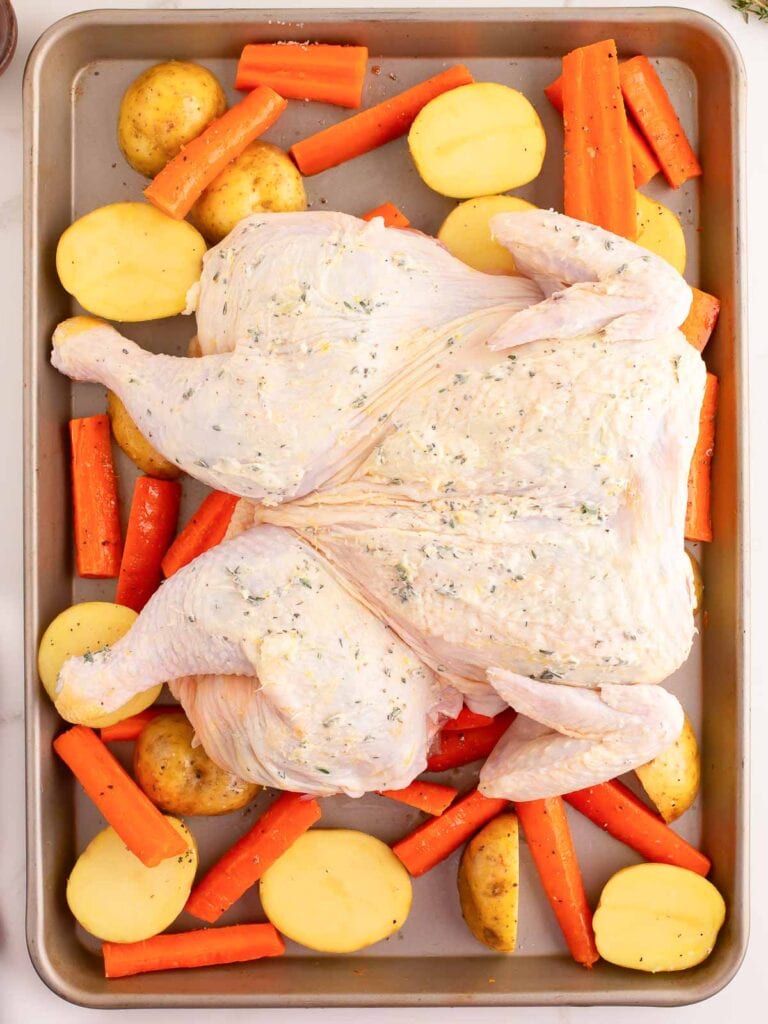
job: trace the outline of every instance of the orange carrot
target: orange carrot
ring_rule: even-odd
[[[684,132],[667,93],[656,72],[646,56],[637,56],[623,63],[619,70],[622,92],[626,103],[654,153],[670,186],[676,188],[692,177],[701,175],[702,169]]]
[[[168,714],[183,714],[182,708],[178,705],[154,705],[142,711],[110,726],[100,727],[100,737],[103,742],[132,741],[137,739],[144,727],[157,717]]]
[[[181,494],[181,488],[178,482],[142,476],[135,483],[115,601],[139,612],[159,586],[162,578],[161,562],[175,533]]]
[[[617,780],[607,782],[565,795],[564,799],[610,835],[629,846],[650,861],[675,865],[692,871],[703,876],[708,874],[711,864],[708,858],[689,844],[670,828],[666,823],[623,784]]]
[[[212,547],[221,542],[229,526],[238,498],[223,492],[214,491],[207,495],[197,510],[172,543],[161,562],[162,571],[166,578]]]
[[[691,307],[687,318],[679,328],[690,343],[700,352],[704,349],[717,323],[720,309],[720,301],[713,296],[692,286],[691,290],[693,295]]]
[[[435,97],[456,87],[470,84],[475,80],[464,65],[459,64],[385,101],[325,129],[293,145],[290,152],[303,175],[314,175],[368,152],[407,133],[420,110]]]
[[[122,544],[116,476],[112,456],[109,418],[104,414],[69,421],[72,455],[72,476],[75,550],[78,575],[87,578],[115,578],[119,572],[122,553]]]
[[[616,46],[612,39],[573,50],[563,58],[562,90],[565,143],[564,176],[564,212],[570,216],[591,223],[633,240],[637,234],[635,190],[626,113],[621,95]]]
[[[287,101],[267,86],[258,86],[237,104],[208,126],[203,133],[186,145],[158,174],[143,192],[150,201],[163,212],[176,219],[183,219],[204,190],[232,160],[239,156],[248,145],[270,127],[287,107]]]
[[[711,541],[713,537],[711,518],[711,467],[715,441],[715,424],[718,390],[718,377],[707,372],[705,390],[700,414],[699,433],[688,477],[688,494],[684,535],[686,539],[697,541]]]
[[[362,219],[368,221],[378,216],[383,218],[386,226],[390,227],[407,228],[410,224],[409,220],[392,202],[387,202],[372,209],[366,213],[362,214]]]
[[[575,961],[590,969],[599,958],[592,926],[592,913],[588,903],[562,798],[557,797],[516,803],[515,809],[545,893]]]
[[[92,729],[78,725],[61,734],[54,741],[54,749],[71,770],[100,812],[131,851],[148,867],[156,866],[164,859],[185,854],[187,850],[187,843],[142,791],[121,766]]]
[[[169,934],[160,934],[146,940],[127,943],[104,942],[102,948],[106,977],[114,979],[148,972],[184,968],[190,968],[249,961],[265,957],[282,955],[285,950],[283,939],[270,923],[236,925],[215,929],[205,929]]]
[[[393,851],[413,877],[417,877],[428,871],[447,857],[467,840],[485,824],[504,810],[510,802],[504,799],[486,798],[475,789],[451,806],[441,815],[428,820],[407,836],[391,847]]]
[[[634,185],[639,188],[648,183],[661,169],[659,164],[645,140],[635,125],[628,117],[629,144],[633,168]],[[552,105],[559,113],[563,113],[562,84],[562,77],[559,77],[543,90]]]
[[[307,798],[300,793],[282,793],[250,830],[231,847],[194,888],[186,904],[186,911],[209,923],[213,923],[254,884],[273,863],[306,831],[321,817],[321,810],[316,800]]]
[[[318,44],[289,42],[245,45],[238,63],[235,84],[236,90],[250,90],[259,85],[269,86],[286,99],[308,99],[351,108],[360,108],[369,51],[365,46]]]
[[[475,713],[465,706],[464,706],[457,717],[446,721],[442,726],[442,732],[458,732],[492,725],[495,720],[495,716],[487,716]]]
[[[511,709],[496,716],[490,725],[475,728],[460,732],[445,730],[439,734],[433,753],[428,757],[427,771],[438,772],[465,765],[477,760],[487,758],[514,719],[516,713]]]
[[[435,816],[441,815],[450,805],[459,791],[452,787],[426,781],[416,780],[408,786],[399,790],[385,790],[379,791],[381,795],[416,808]]]

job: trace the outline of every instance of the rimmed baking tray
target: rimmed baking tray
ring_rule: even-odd
[[[28,839],[27,937],[31,958],[44,982],[69,1001],[97,1007],[616,1004],[675,1005],[705,998],[724,986],[739,967],[747,942],[747,699],[745,622],[747,598],[746,341],[744,336],[743,169],[744,80],[739,54],[717,23],[685,9],[469,10],[371,11],[93,11],[64,19],[46,32],[29,57],[24,89],[26,184],[25,210],[26,648]],[[602,965],[588,972],[570,961],[523,848],[519,951],[513,956],[495,956],[474,941],[461,921],[455,886],[456,856],[416,883],[414,909],[402,932],[360,955],[332,958],[290,946],[287,957],[253,964],[149,975],[106,983],[94,943],[76,929],[64,900],[65,879],[77,853],[101,824],[49,747],[60,724],[36,677],[36,649],[42,627],[72,600],[111,598],[112,584],[76,579],[72,563],[66,440],[66,419],[103,409],[103,390],[70,382],[48,366],[51,330],[74,309],[55,277],[55,241],[72,219],[105,202],[139,197],[142,183],[121,158],[114,135],[119,96],[135,74],[153,62],[172,57],[201,60],[230,84],[238,51],[247,41],[312,40],[367,44],[372,55],[366,98],[372,103],[461,59],[478,77],[521,88],[539,108],[550,145],[542,175],[520,192],[540,206],[561,206],[561,129],[541,90],[558,72],[561,53],[604,36],[615,36],[623,56],[643,52],[654,58],[703,160],[704,176],[675,193],[651,184],[683,219],[689,247],[688,279],[721,296],[724,311],[705,357],[722,382],[714,486],[715,541],[700,552],[706,579],[706,608],[700,637],[688,662],[669,683],[687,707],[703,743],[703,783],[700,799],[679,825],[683,833],[710,853],[714,880],[727,899],[728,917],[713,956],[695,971],[653,976]],[[417,177],[400,142],[307,181],[311,206],[359,213],[388,199],[397,202],[421,230],[434,231],[452,203],[428,190]],[[324,803],[324,824],[360,827],[390,840],[410,829],[420,815],[370,795],[357,802],[338,797]],[[634,860],[631,853],[575,814],[570,815],[590,897],[594,901],[609,873]],[[323,105],[294,103],[267,137],[283,146],[344,114]],[[129,327],[126,333],[155,350],[181,352],[194,326],[179,319]],[[193,821],[205,864],[248,826],[236,814],[223,821]],[[250,893],[221,923],[260,917],[257,893]],[[133,469],[122,457],[118,466],[125,498],[130,492]]]

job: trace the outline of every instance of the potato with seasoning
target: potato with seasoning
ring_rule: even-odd
[[[680,274],[684,274],[687,258],[686,243],[682,225],[678,217],[669,208],[637,191],[636,196],[637,226],[637,244],[667,260]]]
[[[602,959],[619,966],[649,972],[684,970],[700,963],[710,955],[725,917],[725,904],[721,895],[712,883],[694,872],[677,866],[657,863],[645,863],[620,870],[605,884],[593,921],[596,944]]]
[[[121,449],[143,473],[153,477],[164,479],[175,479],[181,474],[181,470],[157,451],[143,435],[118,396],[111,391],[107,391],[107,411],[115,441]]]
[[[180,712],[157,717],[144,728],[136,741],[134,753],[134,773],[137,782],[153,802],[166,812],[182,815],[201,816],[223,815],[240,809],[249,803],[261,789],[259,785],[246,782],[215,764],[200,746],[192,747],[194,730],[184,715]]]
[[[690,720],[686,714],[682,732],[672,745],[647,763],[635,769],[637,776],[646,792],[666,822],[676,821],[692,804],[698,793],[700,783],[701,763],[699,748]]]
[[[259,212],[288,212],[305,210],[307,204],[303,180],[295,165],[286,152],[272,144],[258,140],[251,143],[205,190],[191,211],[190,218],[209,242],[216,243],[222,240],[240,220]]]
[[[462,913],[471,932],[479,942],[498,952],[513,952],[516,946],[518,914],[519,874],[519,838],[518,821],[515,813],[504,813],[491,821],[467,844],[461,858],[458,875],[458,887]]]
[[[66,897],[71,912],[86,931],[103,940],[117,942],[136,942],[149,938],[165,930],[182,911],[191,890],[198,863],[198,853],[195,839],[184,823],[174,818],[167,818],[171,825],[188,842],[188,849],[181,855],[168,858],[153,867],[147,867],[125,845],[113,828],[109,827],[97,834],[79,857],[68,879]]]
[[[207,68],[192,62],[172,60],[154,65],[140,74],[130,85],[122,98],[118,120],[118,143],[128,163],[143,176],[154,177],[188,143],[200,134],[215,119],[222,115],[227,107],[224,91],[216,78]]]
[[[85,602],[68,607],[54,619],[43,634],[38,651],[38,670],[41,681],[49,697],[56,703],[56,689],[59,672],[64,662],[71,657],[80,656],[84,658],[115,643],[127,633],[137,618],[137,613],[131,608],[108,602]],[[77,709],[57,705],[57,709],[63,718],[94,728],[106,727],[144,710],[156,701],[162,689],[162,685],[157,685],[135,696],[116,711],[101,715],[96,708],[84,716],[76,713]]]

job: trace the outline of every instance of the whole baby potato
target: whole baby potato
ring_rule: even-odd
[[[223,114],[227,107],[224,91],[215,76],[206,67],[187,61],[169,61],[152,66],[138,76],[127,89],[121,102],[118,121],[118,141],[125,158],[136,171],[148,177],[154,177],[184,146],[201,133],[209,123]]]
[[[204,192],[193,208],[190,218],[207,240],[213,243],[221,241],[241,220],[257,212],[288,212],[305,210],[307,205],[303,179],[287,153],[275,145],[261,141],[255,141],[248,146],[241,155],[229,164]]]
[[[134,772],[137,782],[154,803],[169,814],[200,816],[221,815],[240,809],[250,802],[261,789],[259,785],[246,782],[215,764],[200,746],[192,748],[193,728],[182,712],[158,716],[142,730],[135,744],[134,761]]]

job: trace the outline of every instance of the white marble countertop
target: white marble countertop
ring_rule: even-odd
[[[0,523],[0,780],[0,821],[0,1024],[37,1024],[126,1019],[144,1022],[161,1019],[159,1011],[97,1012],[62,1003],[37,977],[28,958],[24,939],[24,774],[22,622],[22,211],[21,80],[25,58],[36,38],[51,23],[82,8],[111,7],[153,8],[366,6],[353,0],[339,0],[334,4],[274,0],[273,4],[232,0],[14,0],[19,21],[19,46],[13,63],[0,82],[0,265],[5,282],[3,297],[5,326],[0,393],[0,422],[6,438]],[[752,756],[752,919],[750,948],[740,973],[724,991],[706,1003],[673,1011],[637,1008],[549,1009],[513,1011],[516,1018],[546,1022],[638,1022],[669,1020],[720,1024],[724,1019],[758,1020],[768,997],[768,878],[768,692],[765,682],[768,656],[768,547],[763,534],[768,517],[768,485],[762,442],[768,435],[768,344],[764,335],[768,318],[768,292],[762,275],[768,267],[768,133],[765,113],[768,102],[768,24],[746,23],[724,0],[692,0],[689,5],[719,20],[734,37],[747,65],[749,96],[748,132],[750,337],[752,472],[752,622],[759,626],[752,634],[753,751]],[[251,1011],[250,1016],[288,1024],[300,1021],[412,1022],[427,1024],[508,1021],[510,1010],[451,1010]],[[162,1016],[197,1024],[211,1020],[210,1011],[165,1011]],[[373,0],[367,6],[411,7],[419,5],[391,0]],[[422,6],[472,6],[472,0],[462,4],[424,0]],[[248,1011],[218,1011],[216,1019],[231,1018]],[[516,3],[484,0],[483,6],[524,6]],[[589,6],[631,6],[626,4],[590,0]],[[578,5],[545,1],[541,7]]]

